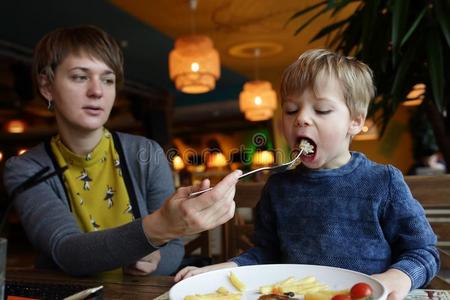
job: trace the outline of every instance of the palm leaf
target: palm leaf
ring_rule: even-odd
[[[400,44],[400,48],[402,47],[412,34],[416,29],[420,22],[424,16],[428,9],[428,7],[426,6],[419,15],[411,26],[407,33],[404,36]]]
[[[409,47],[404,55],[400,61],[397,69],[395,73],[396,73],[392,86],[391,93],[395,101],[400,102],[403,97],[403,91],[405,88],[405,80],[409,73],[410,68],[414,66],[413,62],[416,52],[417,47]]]
[[[392,33],[391,33],[393,52],[392,50],[393,58],[393,62],[395,66],[397,60],[399,47],[400,42],[404,27],[406,23],[408,14],[409,4],[409,0],[394,0],[392,10]]]
[[[450,14],[450,7],[448,0],[441,0],[443,1],[436,0],[435,3],[435,7],[436,17],[440,25],[448,45],[450,48],[450,22],[448,17]]]
[[[328,9],[329,8],[325,7],[310,18],[301,26],[295,31],[294,35],[296,35],[302,31],[305,28],[309,25],[317,18],[321,15],[328,11]]]
[[[331,15],[333,17],[340,11],[344,8],[349,4],[352,2],[359,2],[359,0],[343,0],[345,1],[340,1],[340,2],[335,4],[334,9]]]
[[[285,24],[285,26],[289,23],[294,19],[303,15],[321,6],[328,4],[328,1],[326,0],[321,2],[320,2],[314,5],[308,7],[295,13],[295,14],[291,16]]]
[[[427,55],[429,67],[430,76],[434,102],[439,111],[442,112],[444,108],[444,101],[443,97],[444,91],[444,78],[443,59],[442,46],[441,41],[435,30],[434,32],[432,29],[427,37]]]
[[[374,25],[377,18],[377,13],[379,5],[379,0],[374,0],[372,1],[366,1],[364,7],[360,9],[362,16],[363,14],[362,21],[362,41],[361,39],[362,47],[362,54],[361,54],[363,58],[370,57],[368,53],[372,50],[370,43],[373,35]]]
[[[342,28],[343,24],[344,26],[346,22],[347,24],[351,18],[352,17],[350,17],[346,19],[332,24],[325,27],[321,30],[309,41],[310,43],[323,37],[327,35],[335,30]]]

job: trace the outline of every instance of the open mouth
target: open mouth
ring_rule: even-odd
[[[297,139],[298,151],[302,151],[303,150],[302,156],[311,157],[312,157],[315,155],[317,147],[314,141],[309,138],[305,137],[300,137]]]

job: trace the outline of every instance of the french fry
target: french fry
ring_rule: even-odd
[[[229,291],[224,287],[219,287],[215,293],[202,294],[190,295],[185,297],[184,300],[211,300],[209,299],[216,300],[240,300],[242,295],[241,293],[232,293]]]
[[[226,295],[218,293],[211,293],[207,294],[203,294],[191,295],[185,297],[184,300],[240,300],[241,298],[241,294],[231,294],[231,293]]]
[[[227,295],[230,293],[225,287],[219,287],[216,292],[220,294]]]
[[[230,272],[229,277],[229,279],[233,286],[238,290],[242,292],[245,291],[246,286],[245,285],[233,272]]]
[[[259,290],[261,294],[269,294],[278,292],[283,293],[292,291],[298,294],[303,294],[295,291],[301,291],[302,288],[319,288],[319,284],[314,276],[308,276],[298,280],[294,280],[294,278],[290,277],[285,280],[278,282],[274,284],[270,285],[261,286]]]

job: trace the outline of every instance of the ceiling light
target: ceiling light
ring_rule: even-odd
[[[260,121],[267,120],[273,117],[277,102],[276,98],[276,94],[272,87],[271,83],[267,81],[256,80],[250,81],[244,84],[243,90],[240,94],[239,99],[239,103],[240,109],[245,115],[246,119],[253,121]]]
[[[373,121],[372,119],[367,119],[360,133],[355,136],[354,136],[353,140],[360,141],[375,140],[379,138],[379,134],[378,129],[376,125]]]
[[[245,115],[246,119],[253,121],[260,121],[267,120],[273,117],[274,112],[276,108],[276,94],[270,82],[262,80],[253,80],[244,84],[244,88],[239,97],[239,103],[240,109]],[[255,64],[255,78],[258,78],[258,59],[261,55],[261,49],[255,47],[253,56]]]
[[[212,40],[208,37],[203,35],[191,35],[178,38],[175,43],[175,49],[170,52],[169,57],[169,71],[170,77],[175,83],[177,89],[185,93],[194,94],[205,93],[214,89],[216,80],[220,77],[220,61],[218,51],[214,49]]]
[[[26,129],[27,125],[25,122],[25,121],[18,119],[14,119],[7,122],[7,124],[5,126],[7,132],[12,133],[23,133]]]
[[[273,164],[274,162],[274,156],[273,152],[267,150],[264,150],[260,151],[256,151],[253,157],[252,165],[259,167],[262,166],[269,166]]]
[[[171,80],[173,80],[177,89],[185,93],[192,94],[197,94],[209,92],[215,88],[216,81],[220,76],[220,60],[218,51],[214,48],[212,40],[207,36],[194,34],[194,18],[192,15],[192,34],[176,39],[174,48],[169,54],[169,73]],[[194,12],[197,6],[197,0],[191,0],[190,3],[191,12]]]
[[[228,162],[225,156],[222,152],[213,152],[208,155],[207,164],[206,164],[208,168],[221,168],[226,167],[228,166]]]
[[[18,156],[22,155],[28,151],[28,149],[26,148],[22,148],[18,150],[17,153]]]
[[[176,171],[182,170],[185,166],[183,159],[178,155],[176,155],[173,159],[172,163],[173,165],[173,169]]]

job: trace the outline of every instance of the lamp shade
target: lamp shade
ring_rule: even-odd
[[[202,35],[191,35],[178,38],[175,43],[175,48],[169,53],[169,71],[170,77],[175,83],[176,88],[184,93],[197,94],[208,92],[214,89],[216,80],[220,78],[220,61],[218,52],[213,46],[213,42],[209,37]]]
[[[173,169],[176,171],[182,170],[185,166],[183,159],[178,155],[176,155],[173,159],[172,163],[173,165]]]
[[[246,119],[253,121],[260,121],[269,119],[273,117],[274,111],[276,108],[276,103],[277,103],[275,90],[273,90],[270,82],[266,81],[254,80],[256,81],[250,81],[244,84],[243,90],[240,94],[239,101],[240,109],[245,115]]]
[[[214,153],[210,153],[207,160],[207,167],[210,168],[217,168],[226,167],[228,164],[227,160],[224,154],[220,152],[212,152]]]
[[[266,150],[262,150],[264,151],[256,151],[253,157],[253,161],[252,164],[258,167],[261,166],[269,166],[273,164],[274,162],[274,156],[273,152]]]

